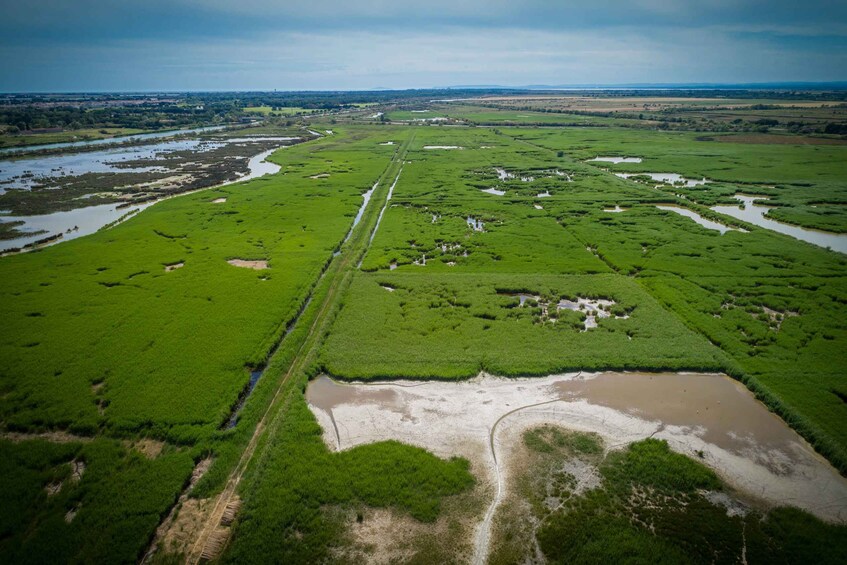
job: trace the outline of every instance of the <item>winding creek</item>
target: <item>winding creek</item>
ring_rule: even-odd
[[[767,214],[771,207],[757,203],[761,201],[767,201],[768,197],[738,194],[734,197],[741,202],[741,206],[729,206],[723,205],[712,207],[712,210],[776,232],[784,234],[794,238],[842,253],[847,253],[847,234],[840,234],[799,227],[781,222],[768,218]]]
[[[323,376],[311,382],[306,390],[307,403],[323,428],[325,443],[338,451],[365,444],[392,439],[427,449],[442,457],[460,455],[468,458],[477,477],[492,488],[493,498],[474,531],[474,563],[485,563],[488,554],[492,528],[500,501],[509,493],[511,456],[524,430],[546,423],[601,435],[612,450],[649,437],[665,439],[674,450],[703,461],[745,498],[767,506],[794,505],[830,522],[847,523],[847,480],[781,420],[756,399],[742,384],[723,375],[686,373],[573,373],[537,378],[502,378],[483,374],[467,382],[430,381],[419,383],[387,382],[342,384]]]
[[[661,210],[670,211],[691,219],[698,224],[710,230],[719,231],[722,235],[729,231],[738,231],[746,233],[746,230],[725,225],[703,217],[695,211],[680,206],[672,205],[656,205],[657,208]]]

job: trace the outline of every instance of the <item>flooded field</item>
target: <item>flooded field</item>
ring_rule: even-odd
[[[94,233],[104,226],[119,221],[123,218],[128,217],[152,205],[153,201],[142,204],[127,207],[116,204],[109,204],[79,208],[74,210],[57,212],[50,214],[26,216],[0,216],[0,223],[12,223],[23,222],[17,228],[23,235],[10,239],[0,241],[0,253],[33,244],[47,238],[54,238],[44,244],[53,244],[74,239]]]
[[[11,189],[60,188],[71,177],[94,173],[130,173],[166,171],[167,160],[176,154],[183,152],[189,152],[197,154],[206,153],[231,144],[250,145],[265,142],[288,142],[300,139],[295,137],[242,137],[238,138],[204,139],[186,139],[166,141],[145,145],[32,158],[13,159],[0,161],[0,195]]]
[[[641,177],[648,177],[652,180],[663,184],[683,186],[690,188],[704,185],[709,182],[707,178],[697,179],[690,179],[676,173],[652,173],[640,172],[638,173],[615,173],[618,177],[626,179]]]
[[[712,210],[744,221],[768,229],[790,236],[796,239],[810,243],[842,253],[847,253],[847,234],[838,234],[815,230],[787,224],[771,219],[766,216],[771,207],[756,203],[760,201],[767,201],[768,197],[743,195],[739,194],[734,197],[741,202],[741,206],[714,206]]]
[[[213,126],[198,128],[163,131],[100,139],[75,141],[4,148],[0,149],[0,155],[11,155],[35,151],[50,150],[73,149],[111,145],[172,137],[181,135],[205,133],[223,130],[229,127],[225,126]]]
[[[37,243],[47,238],[53,238],[45,244],[53,244],[91,234],[106,226],[122,220],[174,194],[166,192],[159,198],[153,198],[137,203],[119,202],[82,207],[70,210],[36,215],[0,215],[0,223],[12,224],[21,235],[0,241],[0,252],[8,251]],[[107,151],[32,160],[11,161],[16,164],[34,161],[41,164],[42,170],[50,165],[43,165],[44,160],[54,163],[62,161],[67,170],[80,170],[74,167],[93,169],[115,167],[110,159],[117,154],[112,151]],[[266,160],[276,149],[268,149],[247,159],[247,173],[238,175],[235,179],[216,185],[224,186],[278,172],[281,167]],[[202,148],[205,142],[192,140],[168,143],[177,144],[183,150],[188,147]],[[154,160],[159,154],[154,148],[144,148],[142,153],[137,152],[143,148],[133,148],[134,155],[143,154]],[[273,138],[271,139],[289,141],[297,138]],[[216,199],[214,203],[224,203],[226,199]],[[8,162],[0,162],[1,168]],[[155,166],[146,168],[153,171]]]
[[[510,487],[508,472],[511,452],[525,429],[547,423],[578,431],[598,433],[614,450],[648,437],[666,440],[674,450],[702,461],[747,499],[765,506],[789,505],[801,508],[829,522],[847,522],[847,481],[779,418],[757,401],[743,385],[723,375],[683,373],[575,373],[531,379],[506,379],[483,374],[469,382],[389,382],[343,384],[322,376],[310,383],[305,394],[310,407],[323,428],[325,441],[333,450],[344,450],[364,444],[391,439],[426,448],[443,457],[462,455],[470,459],[472,472],[481,480],[493,486],[495,495],[476,532],[475,562],[484,562],[490,540],[491,522],[498,503]]]

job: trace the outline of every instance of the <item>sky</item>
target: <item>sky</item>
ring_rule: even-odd
[[[0,0],[0,92],[248,90],[352,90],[384,88],[422,88],[467,85],[613,85],[643,83],[701,83],[822,82],[847,80],[847,0],[557,0],[307,0]]]

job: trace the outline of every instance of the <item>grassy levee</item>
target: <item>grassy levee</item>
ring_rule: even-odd
[[[380,177],[375,191],[358,224],[320,279],[309,304],[293,329],[270,360],[264,376],[266,383],[261,397],[252,398],[244,414],[239,438],[223,447],[219,461],[198,486],[195,496],[207,496],[222,488],[215,502],[215,507],[200,536],[189,551],[188,558],[192,562],[198,560],[229,501],[240,492],[245,493],[249,504],[249,490],[239,487],[242,477],[253,468],[260,467],[280,427],[287,417],[283,406],[291,404],[290,395],[301,395],[308,375],[315,372],[318,346],[324,338],[337,307],[338,298],[349,285],[352,272],[364,253],[393,181],[399,173],[409,140],[397,147],[394,157]]]
[[[395,156],[378,178],[378,185],[358,225],[340,249],[340,254],[330,259],[320,277],[316,280],[305,307],[288,334],[279,343],[277,349],[270,349],[264,374],[242,410],[238,425],[231,429],[219,433],[214,444],[216,462],[204,476],[192,492],[193,496],[204,498],[218,493],[233,470],[248,443],[256,433],[256,426],[261,422],[274,418],[278,405],[276,399],[287,393],[291,380],[290,375],[303,373],[305,368],[313,363],[311,347],[316,336],[315,329],[324,319],[327,306],[338,293],[337,289],[350,266],[358,263],[373,229],[391,183],[399,170],[401,147],[398,147]]]
[[[22,135],[15,135],[6,133],[0,134],[0,148],[13,147],[19,147],[23,148],[27,146],[67,142],[93,140],[111,137],[132,135],[151,132],[156,130],[147,130],[130,128],[111,127],[107,128],[89,128],[59,132]]]
[[[467,491],[474,482],[464,459],[442,460],[420,449],[393,442],[383,442],[333,454],[324,444],[320,427],[307,407],[303,393],[309,378],[320,370],[318,352],[340,308],[340,301],[353,281],[354,269],[365,252],[387,195],[384,191],[376,194],[360,225],[349,241],[349,253],[343,252],[320,284],[318,293],[300,323],[303,339],[297,354],[280,359],[286,370],[277,400],[266,417],[268,422],[252,453],[244,461],[244,482],[238,489],[244,502],[222,561],[242,563],[263,563],[269,554],[279,561],[297,563],[346,558],[334,552],[345,543],[346,524],[355,518],[356,510],[362,506],[389,507],[425,522],[432,522],[440,515],[443,497]],[[410,138],[399,150],[398,159],[382,178],[392,182],[396,178]],[[417,557],[432,560],[433,553]]]

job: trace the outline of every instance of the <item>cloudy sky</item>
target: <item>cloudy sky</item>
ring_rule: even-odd
[[[451,0],[97,0],[0,0],[0,91],[263,90],[409,88],[458,85],[552,85],[709,82],[847,81],[847,1],[841,0]]]

